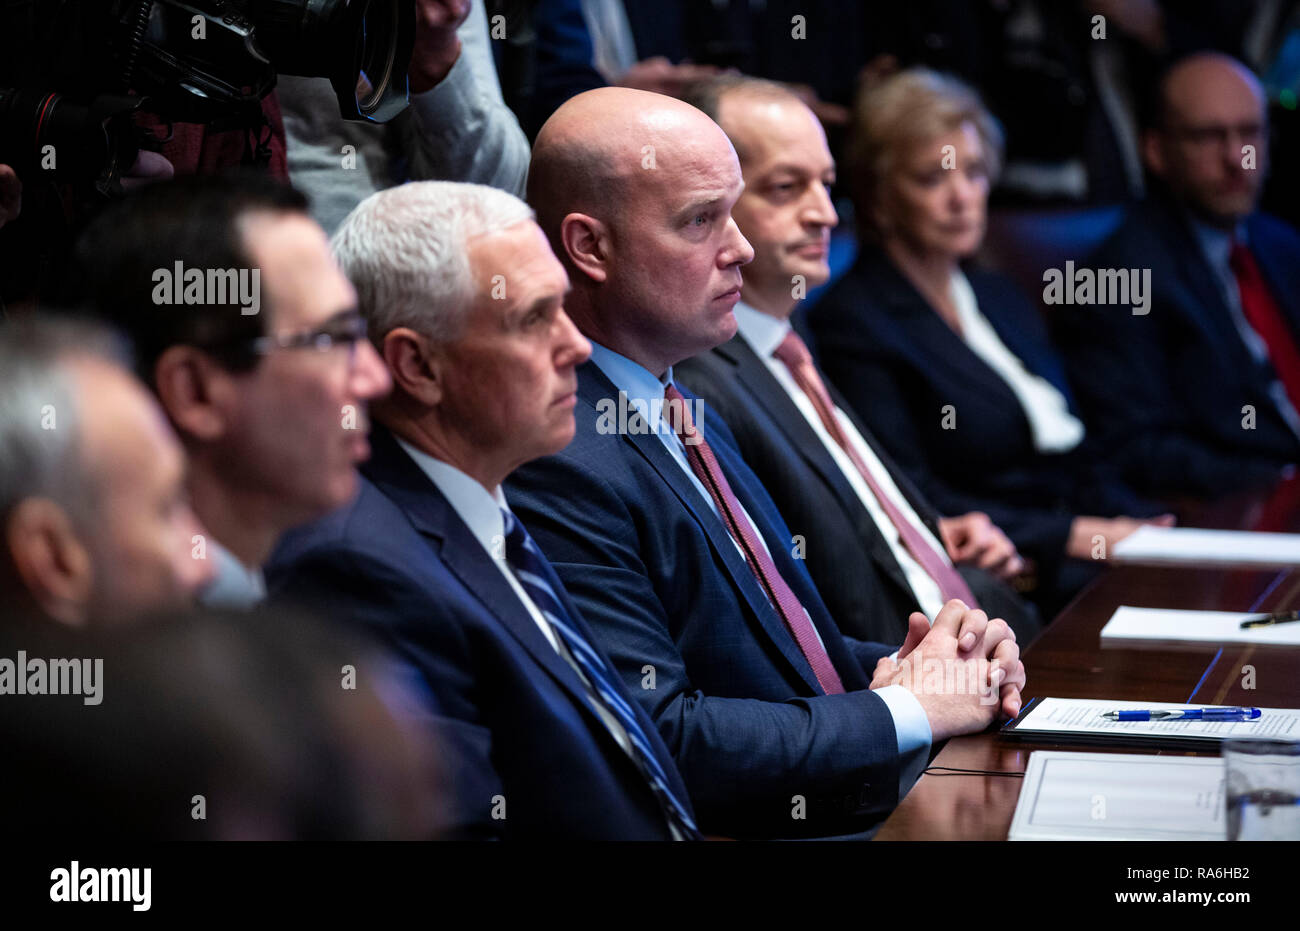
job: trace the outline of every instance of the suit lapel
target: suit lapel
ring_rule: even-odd
[[[632,418],[629,416],[629,429],[619,439],[630,444],[670,488],[706,535],[734,583],[741,592],[771,640],[815,693],[821,693],[821,688],[812,669],[721,521],[678,463],[664,447],[662,441],[646,427],[646,432],[633,432]],[[598,412],[601,402],[612,400],[617,406],[619,391],[594,363],[588,362],[578,370],[580,398]],[[689,392],[682,392],[690,400]]]
[[[823,444],[813,428],[808,424],[802,412],[748,343],[739,335],[714,351],[735,363],[736,376],[752,398],[764,409],[790,445],[833,489],[843,507],[861,506],[856,496],[833,457]]]
[[[386,429],[376,424],[371,433],[372,456],[362,469],[367,478],[402,509],[415,528],[426,538],[441,560],[468,590],[587,713],[595,717],[589,706],[586,688],[572,667],[554,649],[487,553],[437,487],[396,442]],[[602,723],[598,730],[607,730]]]
[[[831,454],[798,407],[752,348],[738,335],[716,351],[736,362],[736,376],[753,397],[767,412],[788,443],[826,482],[846,513],[857,515],[857,523],[868,544],[868,552],[882,572],[912,598],[912,590],[884,535]],[[843,409],[844,405],[833,396],[834,403]]]
[[[1154,212],[1155,222],[1161,227],[1167,244],[1169,261],[1181,272],[1182,281],[1192,293],[1192,300],[1182,302],[1193,322],[1208,336],[1210,344],[1218,346],[1233,358],[1228,364],[1236,371],[1249,374],[1250,379],[1258,383],[1260,376],[1259,364],[1252,357],[1234,323],[1221,284],[1215,276],[1188,221],[1181,216],[1175,208],[1161,202],[1159,206],[1148,205]]]
[[[1000,396],[1005,404],[1019,406],[1014,395],[1000,376],[955,333],[908,280],[881,254],[874,252],[864,255],[863,261],[882,306],[905,336],[898,348],[911,357],[918,370],[943,377],[945,394],[954,399],[966,394],[995,401]]]
[[[910,505],[925,526],[939,537],[938,520],[941,516],[902,470],[897,466],[888,453],[875,438],[872,432],[858,418],[847,401],[832,384],[827,383],[827,388],[835,404],[845,416],[849,419],[864,441],[876,455],[904,498]]]

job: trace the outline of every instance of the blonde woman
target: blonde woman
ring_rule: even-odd
[[[1141,520],[1119,514],[1153,514],[1093,453],[1084,424],[1076,414],[1060,357],[1050,343],[1039,312],[1008,278],[964,267],[984,237],[989,191],[1001,164],[1002,132],[975,92],[959,81],[922,68],[898,73],[864,94],[858,103],[848,166],[864,246],[854,268],[811,311],[810,322],[825,370],[898,463],[945,514],[984,510],[1038,566],[1040,604],[1049,611],[1063,604],[1094,572],[1091,565],[1099,536],[1109,546],[1137,528]]]

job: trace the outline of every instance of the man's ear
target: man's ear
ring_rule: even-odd
[[[380,347],[382,356],[391,376],[394,386],[424,407],[432,407],[439,403],[442,397],[445,359],[429,339],[411,328],[397,327],[386,334]]]
[[[560,223],[560,241],[574,266],[585,275],[599,283],[605,282],[608,272],[610,238],[608,228],[602,221],[581,213],[569,213]]]
[[[1156,130],[1145,130],[1142,134],[1140,142],[1140,149],[1143,161],[1150,172],[1159,177],[1164,177],[1167,169],[1167,163],[1163,146],[1163,139]]]
[[[226,430],[230,403],[233,398],[233,386],[230,374],[208,354],[193,346],[175,345],[165,350],[154,365],[154,381],[160,403],[180,434],[202,442],[209,442],[220,437]]]
[[[86,623],[94,584],[94,567],[90,554],[76,533],[69,517],[62,507],[49,498],[31,497],[22,500],[12,509],[3,530],[14,573],[34,604],[46,615],[69,626],[78,627]]]

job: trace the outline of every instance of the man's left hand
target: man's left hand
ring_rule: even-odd
[[[1002,579],[1011,579],[1023,571],[1025,564],[1014,545],[1000,528],[983,512],[971,512],[960,516],[940,518],[938,522],[941,536],[948,554],[954,563],[970,564],[987,571]]]

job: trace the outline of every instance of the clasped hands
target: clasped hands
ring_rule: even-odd
[[[875,689],[898,684],[912,692],[926,713],[934,741],[982,730],[1001,715],[1011,718],[1019,713],[1026,675],[1013,630],[1000,618],[989,619],[986,613],[953,598],[938,612],[933,624],[919,611],[910,615],[907,637],[895,657],[881,657],[876,666],[870,688]]]

